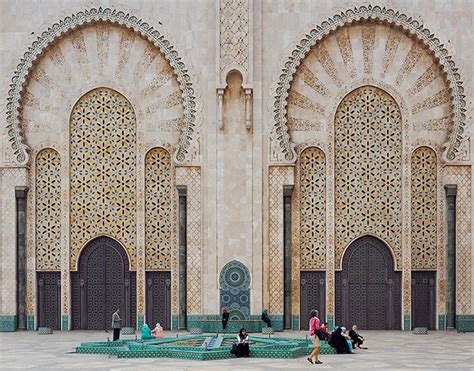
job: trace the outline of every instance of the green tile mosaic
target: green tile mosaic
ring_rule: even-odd
[[[404,314],[403,321],[403,330],[407,331],[411,331],[411,318],[410,314]]]
[[[438,330],[446,330],[446,315],[438,315]]]
[[[140,331],[143,326],[144,322],[144,316],[142,315],[138,315],[137,318],[137,327],[138,331],[139,329]]]
[[[16,331],[17,324],[17,320],[16,315],[8,316],[2,315],[4,316],[0,316],[0,332],[9,332]]]
[[[35,329],[35,319],[33,315],[28,315],[27,318],[27,330],[30,331],[34,331]]]
[[[61,330],[64,331],[69,331],[69,316],[64,314],[62,316]]]
[[[236,335],[222,335],[216,336],[201,335],[155,340],[121,340],[114,342],[105,342],[83,343],[75,349],[77,353],[92,354],[106,354],[120,358],[144,358],[151,357],[155,358],[164,357],[197,360],[209,360],[231,358],[235,357],[229,352]],[[250,357],[267,358],[294,358],[309,354],[313,348],[308,339],[267,338],[251,336],[250,343]],[[326,343],[322,341],[320,354],[335,354],[335,350]]]
[[[172,331],[177,331],[179,326],[179,316],[177,315],[172,315],[172,322],[171,327]]]
[[[469,314],[471,315],[457,315],[456,318],[456,328],[458,332],[473,332],[474,330],[474,314]]]
[[[300,319],[299,315],[293,315],[292,318],[292,330],[300,330]]]
[[[334,315],[332,314],[327,314],[327,318],[326,321],[328,322],[328,326],[331,330],[335,325],[334,324],[335,321],[334,320]]]

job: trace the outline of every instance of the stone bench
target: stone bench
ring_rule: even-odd
[[[47,327],[39,327],[38,330],[38,334],[41,335],[53,334],[53,330],[51,328]]]
[[[194,328],[190,328],[190,334],[193,335],[199,335],[203,333],[203,329],[199,327],[192,327]]]
[[[262,327],[262,334],[264,334],[269,335],[274,334],[274,330],[273,327]]]

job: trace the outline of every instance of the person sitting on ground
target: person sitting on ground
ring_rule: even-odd
[[[345,337],[343,336],[341,327],[337,327],[331,334],[329,338],[328,344],[332,347],[336,349],[337,354],[349,354],[351,353]]]
[[[261,317],[262,321],[266,323],[267,327],[272,327],[271,319],[269,317],[266,309],[263,309]]]
[[[245,329],[246,328],[241,328],[238,335],[237,336],[237,341],[232,348],[231,353],[232,353],[237,357],[249,357],[249,337]]]
[[[349,330],[348,330],[344,327],[342,327],[342,333],[344,337],[345,338],[349,348],[349,349],[351,353],[354,348],[351,339],[349,335]]]
[[[152,335],[157,339],[161,339],[165,337],[164,334],[163,329],[160,324],[161,323],[156,323],[155,327],[152,331]]]
[[[321,331],[323,339],[321,340],[327,341],[330,334],[328,330],[328,322],[324,322],[323,326],[321,327]]]
[[[147,324],[144,324],[142,327],[141,334],[141,338],[142,340],[146,340],[153,339],[152,333],[151,330]]]
[[[368,349],[365,347],[361,347],[364,341],[364,339],[357,331],[357,325],[354,324],[349,332],[349,335],[350,337],[354,348],[364,349]]]

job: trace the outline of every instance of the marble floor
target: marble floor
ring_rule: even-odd
[[[65,370],[72,369],[95,370],[145,370],[150,369],[171,370],[278,370],[305,370],[313,368],[340,369],[362,369],[395,370],[399,369],[474,370],[474,333],[459,334],[453,331],[443,332],[432,332],[428,335],[415,335],[410,332],[394,331],[369,331],[363,332],[368,350],[360,350],[354,355],[331,355],[321,356],[322,365],[310,365],[304,357],[290,360],[278,360],[249,358],[199,362],[195,361],[170,359],[119,359],[105,355],[80,355],[74,353],[75,346],[81,342],[105,340],[113,335],[111,333],[74,331],[62,333],[58,331],[51,335],[39,335],[35,332],[0,333],[0,370],[26,369],[45,370]],[[305,337],[305,332],[286,331],[284,337]],[[166,332],[167,336],[176,336],[176,332]],[[124,338],[134,338],[134,336],[124,336]]]

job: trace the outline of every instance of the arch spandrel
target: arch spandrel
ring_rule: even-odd
[[[296,161],[294,145],[303,139],[302,131],[317,133],[317,137],[327,141],[327,125],[331,125],[333,119],[327,109],[348,86],[359,80],[365,80],[365,84],[388,85],[407,100],[412,133],[429,130],[431,135],[436,136],[440,146],[446,147],[445,157],[450,160],[454,159],[465,124],[465,104],[462,83],[452,60],[447,51],[435,37],[417,21],[390,9],[369,6],[348,10],[310,29],[289,52],[289,57],[282,62],[282,67],[272,91],[274,101],[271,107],[274,125],[270,137],[270,162],[292,163]]]
[[[94,8],[72,15],[48,28],[28,49],[15,72],[9,93],[7,108],[7,123],[6,128],[13,148],[15,161],[20,164],[27,164],[29,160],[28,147],[32,145],[25,136],[29,128],[28,113],[23,111],[25,107],[32,106],[35,111],[36,117],[56,115],[61,123],[66,121],[60,113],[71,109],[78,97],[90,90],[99,86],[108,86],[123,92],[135,107],[141,107],[133,101],[142,102],[149,105],[143,107],[143,112],[137,109],[137,115],[142,118],[150,132],[162,132],[167,141],[175,142],[176,150],[174,158],[176,163],[200,161],[199,145],[200,107],[198,103],[195,79],[190,72],[191,66],[184,62],[172,44],[161,32],[135,16],[107,8]],[[107,44],[111,28],[123,30],[118,40],[123,46],[118,63],[108,63]],[[46,90],[55,91],[55,100],[45,102],[41,93]],[[71,88],[63,92],[56,82],[59,78],[65,78],[61,83]],[[60,45],[66,38],[69,45],[65,54]],[[133,91],[135,84],[148,82],[148,86],[140,86],[140,91]],[[42,129],[43,132],[59,130],[47,127]],[[32,85],[36,91],[27,91]],[[169,134],[176,131],[175,139]],[[127,61],[128,56],[133,57],[131,61]],[[113,76],[108,76],[113,72],[118,72]],[[138,83],[130,84],[131,79]],[[59,103],[66,104],[58,108]],[[31,120],[36,125],[42,126]]]

